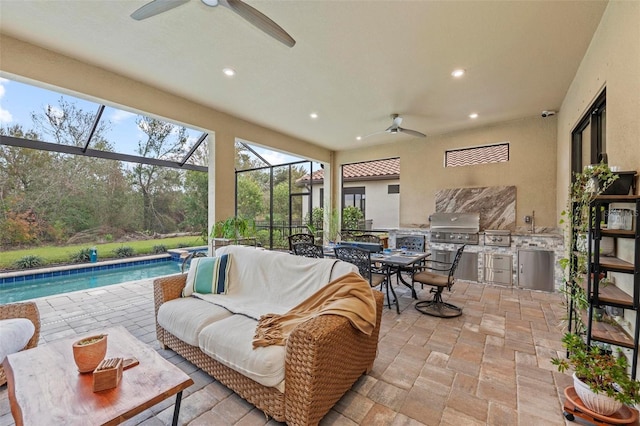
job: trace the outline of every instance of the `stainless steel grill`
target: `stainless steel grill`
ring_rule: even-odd
[[[431,225],[430,242],[477,245],[479,242],[479,213],[434,213],[431,217]]]

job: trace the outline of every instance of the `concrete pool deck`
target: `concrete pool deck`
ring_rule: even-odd
[[[570,375],[558,373],[549,358],[564,353],[560,343],[563,332],[561,318],[566,314],[560,294],[462,282],[458,282],[445,296],[450,302],[463,307],[463,316],[452,319],[443,319],[422,315],[412,307],[414,302],[405,286],[396,287],[400,302],[401,314],[384,307],[378,354],[372,372],[362,377],[323,419],[320,425],[532,425],[572,425],[562,417],[563,389],[573,383]],[[152,279],[132,282],[36,299],[42,322],[40,346],[60,338],[87,333],[101,327],[121,325],[191,376],[195,383],[184,392],[179,424],[192,426],[207,425],[276,425],[280,423],[265,418],[264,414],[171,350],[160,350],[155,333]],[[124,423],[151,426],[171,424],[174,398],[170,398]],[[7,386],[0,387],[0,426],[14,425],[9,406]],[[423,300],[429,297],[428,289],[418,290],[418,298]]]

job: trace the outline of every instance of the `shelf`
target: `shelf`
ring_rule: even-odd
[[[633,297],[614,285],[610,284],[605,286],[601,285],[599,287],[599,293],[598,298],[600,303],[609,304],[619,305],[623,305],[631,309],[633,308]]]
[[[604,269],[608,271],[616,272],[629,273],[633,273],[635,268],[633,264],[620,259],[615,257],[599,256],[599,265],[601,270]]]
[[[600,195],[595,198],[596,201],[625,202],[634,202],[638,200],[640,200],[640,195]]]
[[[592,323],[592,339],[598,341],[624,347],[630,349],[634,349],[635,347],[633,339],[618,325],[613,325],[603,321],[598,322],[594,320]]]
[[[607,229],[601,229],[601,232],[600,230],[602,236],[614,237],[625,238],[634,238],[635,236],[635,231],[633,230],[629,230]]]

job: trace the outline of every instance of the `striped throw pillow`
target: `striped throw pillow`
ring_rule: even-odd
[[[228,289],[228,280],[227,278],[230,267],[231,258],[229,254],[225,254],[217,257],[209,257],[195,258],[191,260],[190,268],[188,273],[185,287],[182,293],[183,297],[189,296],[193,293],[210,294],[226,294]]]

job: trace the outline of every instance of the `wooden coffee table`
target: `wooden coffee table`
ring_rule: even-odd
[[[17,425],[63,424],[68,425],[115,425],[124,421],[173,395],[177,394],[172,425],[177,424],[183,389],[193,384],[193,380],[181,370],[163,358],[153,349],[135,338],[123,326],[101,330],[95,330],[87,335],[103,332],[108,334],[108,347],[106,357],[136,357],[140,364],[124,371],[121,382],[116,388],[94,393],[92,373],[80,374],[73,360],[72,343],[84,336],[60,340],[28,350],[9,355],[3,363],[7,375],[9,397],[12,413]]]

